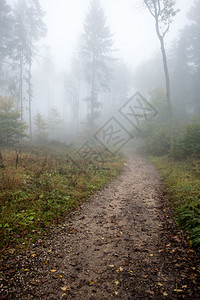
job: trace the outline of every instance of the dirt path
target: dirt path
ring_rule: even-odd
[[[197,274],[196,266],[192,268],[191,261],[194,265],[195,254],[186,248],[180,232],[176,232],[176,228],[172,221],[166,219],[163,212],[164,208],[161,201],[161,182],[158,174],[152,165],[144,159],[132,155],[128,159],[123,173],[107,187],[99,192],[83,205],[80,211],[70,223],[65,224],[50,234],[52,240],[40,241],[26,256],[18,256],[18,269],[24,270],[13,275],[8,275],[7,287],[3,281],[3,294],[5,299],[72,299],[76,300],[131,299],[198,299]]]

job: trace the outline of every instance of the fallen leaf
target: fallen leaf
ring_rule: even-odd
[[[157,283],[159,286],[163,286],[163,284],[159,282]]]
[[[167,296],[169,295],[165,292],[163,292],[163,296]]]
[[[119,292],[115,291],[115,295],[118,295],[118,293]]]
[[[61,289],[63,292],[71,290],[70,289],[70,287],[68,286],[63,286],[65,287],[61,287]]]
[[[187,288],[187,285],[183,285],[182,288]]]
[[[117,280],[113,282],[117,285],[119,285],[119,281]]]
[[[92,280],[88,282],[91,284],[89,285],[93,285],[97,282]]]
[[[37,254],[32,254],[32,257],[35,257],[36,255]]]
[[[114,265],[109,265],[109,267],[114,268]]]
[[[183,290],[181,289],[174,289],[175,292],[183,292]]]
[[[57,271],[55,269],[51,269],[53,270],[49,270],[54,273],[55,272]]]
[[[133,273],[133,271],[131,270],[128,272]]]
[[[28,267],[27,269],[23,270],[25,271],[29,271]]]
[[[148,256],[152,257],[155,255],[151,254]]]
[[[142,277],[146,279],[147,277],[148,279],[148,275],[142,275]]]
[[[61,278],[64,276],[60,275],[58,276]]]

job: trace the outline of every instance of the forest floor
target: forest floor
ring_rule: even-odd
[[[200,270],[199,263],[199,258],[196,252],[189,248],[187,235],[178,229],[164,201],[160,177],[153,165],[146,160],[132,153],[127,158],[123,172],[102,190],[98,192],[82,205],[77,212],[71,215],[71,219],[58,227],[51,228],[44,238],[39,239],[32,247],[20,254],[12,253],[1,262],[3,273],[0,283],[0,299],[80,299],[90,300],[97,299],[132,299],[200,299],[200,290],[198,284]]]

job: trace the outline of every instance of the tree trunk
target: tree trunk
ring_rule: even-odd
[[[30,61],[29,65],[28,76],[28,89],[29,105],[29,122],[30,136],[30,140],[32,140],[32,110],[31,105],[32,97],[32,93],[31,78],[31,68],[32,66]]]
[[[93,53],[92,66],[92,78],[91,82],[92,80],[91,85],[91,114],[90,125],[92,129],[94,125],[94,110],[95,94],[95,66],[94,55]]]
[[[170,140],[170,147],[171,153],[173,156],[174,150],[174,143],[173,124],[173,113],[172,108],[171,95],[170,82],[168,66],[167,61],[166,53],[164,45],[164,41],[162,37],[160,38],[161,50],[162,54],[164,71],[165,75],[166,87],[166,93],[168,112],[168,124]]]
[[[20,81],[19,86],[20,84],[19,88],[20,100],[20,104],[21,120],[21,124],[23,120],[22,113],[23,115],[23,55],[21,52],[20,63]]]

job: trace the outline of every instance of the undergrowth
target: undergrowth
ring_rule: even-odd
[[[180,162],[173,162],[166,158],[168,157],[163,157],[155,158],[155,157],[151,159],[155,164],[159,170],[163,179],[170,201],[172,207],[175,213],[178,223],[180,227],[188,231],[190,236],[190,245],[194,248],[200,251],[200,160],[188,160]]]
[[[26,245],[31,243],[51,225],[59,223],[64,216],[81,205],[83,200],[87,198],[102,187],[114,177],[118,175],[123,166],[123,157],[119,155],[113,156],[101,148],[93,149],[92,155],[86,156],[77,153],[77,149],[73,149],[69,147],[35,147],[26,148],[19,152],[10,149],[6,149],[1,151],[3,159],[4,168],[0,168],[0,248],[6,249],[10,247]]]

